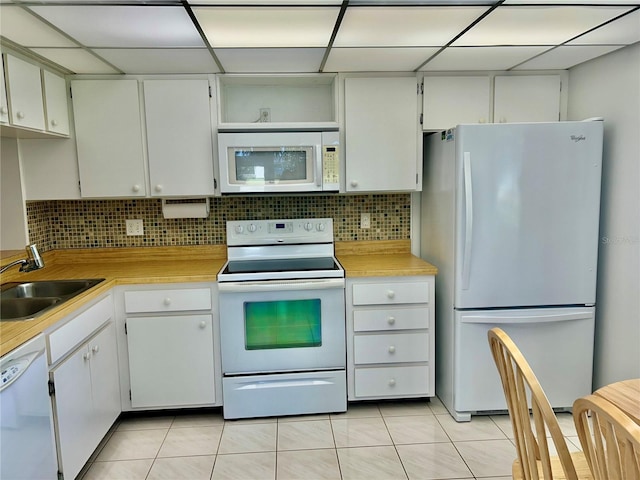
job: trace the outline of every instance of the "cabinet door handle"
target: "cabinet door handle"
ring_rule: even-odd
[[[52,121],[51,119],[51,125],[54,127],[56,127],[58,124],[57,120],[53,119]]]
[[[99,345],[94,345],[91,350],[94,354],[99,352]]]
[[[358,185],[358,181],[354,180],[353,179],[350,183],[351,187],[357,187]]]
[[[389,325],[394,325],[396,321],[395,317],[391,316],[387,318],[389,319],[387,320]]]
[[[25,114],[21,111],[19,111],[16,113],[16,117],[19,119],[23,119],[25,118]]]
[[[388,385],[392,387],[394,387],[396,384],[396,380],[392,378],[392,379],[389,380]]]
[[[85,352],[87,353],[84,353],[82,357],[84,361],[88,361],[90,359],[91,355],[91,353],[89,352]]]
[[[392,354],[395,353],[396,349],[395,346],[389,346],[388,348],[388,352]]]
[[[199,325],[200,328],[203,329],[206,327],[206,323],[205,321],[201,321]]]
[[[163,302],[165,306],[167,306],[171,305],[171,299],[168,297],[166,297]]]
[[[136,184],[135,183],[132,187],[132,191],[137,193],[138,192],[140,191],[140,185]]]
[[[1,107],[0,108],[0,114],[4,115],[8,114],[8,110],[7,107],[3,106]]]
[[[163,188],[163,185],[161,184],[159,184],[155,186],[155,191],[158,192],[162,192]]]
[[[388,292],[387,290],[387,296],[389,299],[393,299],[395,296],[395,292],[393,290],[389,290]]]

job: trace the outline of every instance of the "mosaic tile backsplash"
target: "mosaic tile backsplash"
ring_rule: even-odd
[[[155,246],[217,245],[226,243],[226,221],[231,220],[332,217],[334,221],[335,241],[374,240],[404,240],[410,238],[410,194],[348,195],[242,197],[210,198],[211,210],[208,219],[164,219],[162,212],[162,200],[156,199],[35,201],[27,203],[27,215],[30,241],[38,244],[42,252],[54,249]],[[126,236],[126,219],[142,219],[144,223],[144,236]],[[360,213],[371,213],[371,229],[360,229]]]

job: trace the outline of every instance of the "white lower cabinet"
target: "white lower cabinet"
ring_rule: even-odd
[[[348,397],[349,401],[375,399],[421,397],[435,396],[434,369],[435,350],[434,319],[434,276],[411,276],[406,277],[379,277],[347,279],[347,325]]]
[[[123,410],[177,408],[221,405],[221,400],[216,403],[216,395],[221,398],[221,380],[219,356],[217,307],[214,301],[214,284],[185,285],[126,286],[120,297],[122,305],[121,320],[122,326],[118,339],[123,341],[120,355]]]
[[[48,335],[48,349],[51,366],[50,374],[59,470],[65,479],[72,479],[76,477],[119,415],[121,411],[117,353],[112,297],[108,296]]]

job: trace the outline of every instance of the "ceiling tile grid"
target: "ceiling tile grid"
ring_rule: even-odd
[[[0,0],[0,37],[2,44],[58,65],[67,72],[82,74],[276,73],[421,71],[426,72],[566,69],[623,47],[640,41],[640,0],[246,0]]]

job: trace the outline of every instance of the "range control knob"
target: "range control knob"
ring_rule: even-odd
[[[321,232],[325,230],[325,228],[326,228],[324,223],[319,223],[316,225],[316,229]]]
[[[250,224],[248,227],[248,231],[251,232],[255,232],[257,230],[257,226],[254,224]]]
[[[244,229],[242,225],[237,225],[235,228],[235,232],[239,234],[243,233]]]
[[[304,224],[304,229],[307,231],[311,231],[313,228],[313,224],[309,222],[308,222]]]

